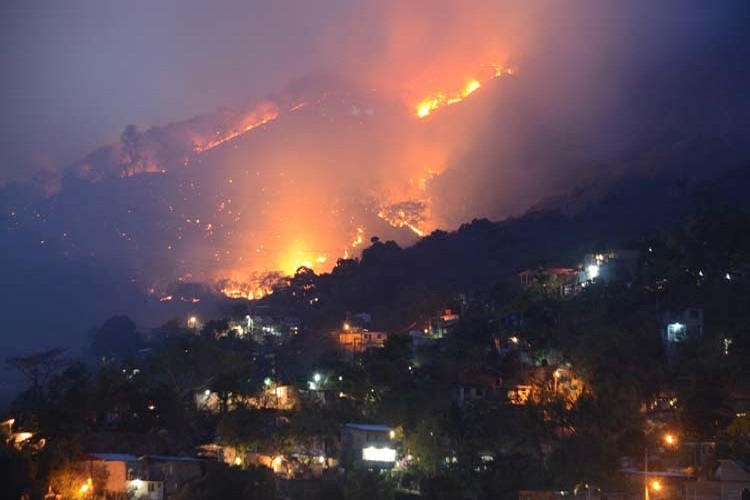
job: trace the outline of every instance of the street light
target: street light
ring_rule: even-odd
[[[656,493],[662,489],[660,481],[655,479],[649,485],[648,470],[648,447],[644,447],[644,499],[649,500],[649,488],[653,489]],[[675,434],[671,433],[668,433],[663,436],[663,440],[666,445],[671,447],[676,445],[678,440]]]
[[[664,442],[669,446],[674,446],[677,442],[677,437],[671,433],[667,433],[664,437]]]
[[[649,500],[649,494],[648,471],[648,448],[647,445],[644,449],[644,500]]]
[[[196,329],[197,328],[198,320],[196,316],[190,316],[188,319],[187,323],[189,328],[194,329]]]

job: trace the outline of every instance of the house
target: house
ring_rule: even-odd
[[[383,332],[377,332],[355,328],[345,323],[343,330],[338,335],[338,347],[344,354],[351,355],[355,355],[360,354],[370,349],[381,348],[384,346],[388,338],[388,334]]]
[[[524,405],[530,402],[537,403],[554,398],[563,400],[567,407],[571,407],[583,394],[585,387],[584,381],[577,377],[570,366],[560,365],[556,367],[547,366],[527,368],[520,383],[509,387],[507,394],[508,401],[514,405]]]
[[[536,270],[525,270],[518,274],[522,289],[534,289],[555,295],[563,296],[576,293],[590,284],[596,282],[602,282],[607,283],[618,280],[630,281],[635,278],[638,270],[639,252],[634,250],[624,250],[620,249],[599,253],[593,253],[585,255],[582,263],[575,268],[544,268]]]
[[[547,268],[536,270],[525,270],[519,273],[519,276],[522,289],[527,290],[533,289],[560,296],[567,295],[573,292],[579,281],[578,270],[571,268]]]
[[[131,454],[111,453],[89,453],[78,461],[83,473],[89,478],[97,476],[97,469],[106,471],[104,489],[109,496],[125,496],[148,500],[162,500],[176,494],[182,486],[191,481],[199,479],[204,474],[204,460],[192,457],[186,457],[155,455],[146,455],[139,457]]]
[[[480,402],[494,402],[499,403],[501,400],[501,394],[497,387],[490,384],[474,383],[472,384],[464,384],[454,388],[451,392],[451,400],[460,408]]]
[[[597,253],[587,254],[584,259],[579,279],[579,283],[583,284],[593,281],[601,281],[607,283],[618,280],[632,280],[637,274],[640,253],[636,250],[616,249],[601,253]]]
[[[159,482],[163,484],[164,498],[169,498],[180,490],[187,483],[198,480],[203,476],[205,468],[205,460],[194,457],[158,455],[145,455],[139,458],[143,477],[142,481],[153,482]]]
[[[336,452],[329,436],[318,435],[291,439],[285,452],[281,452],[277,450],[259,449],[250,451],[239,449],[231,446],[214,443],[201,446],[203,455],[228,465],[239,466],[253,465],[266,467],[273,470],[276,475],[281,477],[306,479],[319,478],[338,465],[338,460],[332,455]]]
[[[460,319],[460,315],[456,312],[449,308],[447,308],[431,319],[428,327],[426,333],[430,338],[437,339],[443,338],[450,335],[457,325]]]
[[[393,430],[387,426],[378,424],[369,424],[347,423],[342,426],[340,431],[341,441],[341,462],[346,463],[358,462],[373,468],[391,468],[395,465],[396,457],[396,451],[393,439],[395,435]]]
[[[430,331],[426,328],[423,330],[410,330],[408,333],[411,339],[412,350],[413,354],[417,349],[424,348],[436,345],[439,341],[439,339],[431,338],[428,333]]]
[[[662,316],[662,338],[665,343],[678,343],[702,337],[703,333],[704,321],[702,309],[694,308],[688,308],[678,312],[665,312]]]
[[[747,490],[750,495],[750,470],[742,463],[725,459],[718,459],[714,467],[707,471],[706,477],[696,478],[692,467],[684,471],[661,471],[649,473],[649,478],[657,480],[662,484],[660,495],[670,495],[666,498],[674,498],[678,497],[693,500],[743,500],[743,491]],[[637,488],[643,481],[643,471],[622,471],[630,476],[631,484]]]
[[[134,494],[138,498],[144,498],[150,500],[162,500],[164,497],[163,482],[148,478],[138,457],[132,454],[110,453],[91,453],[84,456],[79,462],[82,470],[89,478],[97,475],[97,469],[106,471],[106,480],[103,488],[107,494],[113,496]]]
[[[698,308],[687,308],[678,312],[673,312],[669,311],[662,314],[661,321],[661,338],[668,358],[672,362],[676,356],[680,344],[692,340],[701,338],[703,334],[704,320],[703,310]]]

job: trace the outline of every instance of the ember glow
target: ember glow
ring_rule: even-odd
[[[431,115],[434,111],[446,106],[461,102],[482,87],[482,83],[477,78],[470,78],[459,92],[447,93],[439,92],[422,100],[416,105],[415,110],[416,117],[421,119]],[[514,74],[515,70],[505,68],[499,65],[493,64],[491,67],[494,73],[488,80]]]
[[[115,242],[76,242],[76,237],[102,222],[83,218],[80,227],[65,228],[64,250],[73,257],[95,255],[130,264],[136,281],[152,287],[153,282],[210,283],[230,298],[257,298],[269,294],[274,284],[258,274],[267,271],[290,277],[302,266],[319,273],[330,271],[340,258],[357,258],[373,237],[408,245],[437,229],[451,229],[472,218],[508,215],[484,210],[480,203],[496,205],[515,188],[531,201],[535,189],[510,176],[523,123],[516,120],[531,99],[517,105],[512,100],[535,86],[526,67],[514,82],[516,71],[510,64],[527,64],[527,54],[512,38],[522,31],[500,5],[491,9],[510,31],[506,34],[475,9],[454,8],[461,28],[446,34],[441,17],[410,2],[377,2],[369,6],[385,28],[383,52],[365,67],[358,47],[342,53],[340,43],[327,49],[340,66],[333,77],[301,75],[300,80],[246,99],[242,105],[228,106],[193,118],[122,135],[121,140],[98,150],[71,166],[72,174],[93,184],[125,176],[114,191],[123,195],[106,219],[112,222]],[[164,287],[154,297],[175,303],[193,297]],[[495,183],[476,182],[485,173]],[[46,242],[54,239],[40,231]],[[471,194],[487,189],[482,197]]]
[[[458,94],[452,95],[448,95],[441,93],[432,96],[420,102],[416,108],[416,114],[418,118],[424,118],[428,116],[434,111],[444,106],[460,102],[481,87],[481,83],[477,79],[472,79],[467,83],[462,91]]]
[[[204,140],[196,144],[192,150],[196,153],[202,153],[217,147],[269,122],[277,119],[279,115],[279,111],[275,104],[271,103],[264,103],[254,110],[242,117],[242,121],[237,126],[237,128],[228,132],[216,131],[216,137],[209,140]]]

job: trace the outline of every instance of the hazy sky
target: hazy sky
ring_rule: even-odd
[[[552,2],[548,0],[524,1],[482,0],[470,3],[454,1],[296,0],[136,0],[120,2],[93,0],[5,0],[0,7],[0,66],[3,76],[0,97],[0,182],[30,169],[58,166],[75,160],[98,145],[115,140],[127,122],[143,128],[182,119],[226,105],[255,100],[284,87],[291,79],[322,71],[341,70],[376,87],[396,81],[409,88],[411,78],[438,81],[456,68],[440,63],[445,60],[480,61],[499,54],[506,59],[543,58],[547,51],[556,55],[548,61],[572,72],[586,71],[603,58],[636,56],[642,59],[716,24],[716,19],[732,14],[716,5],[742,3],[677,0],[627,2],[576,0]]]
[[[0,5],[0,67],[4,68],[0,104],[3,110],[0,160],[3,178],[22,169],[73,160],[101,144],[115,139],[126,123],[134,123],[142,128],[212,111],[216,107],[258,97],[281,87],[291,78],[315,70],[316,52],[322,37],[358,2],[349,0],[329,0],[322,2],[285,0],[263,1],[226,0],[219,2],[175,0],[113,2],[92,0],[46,1],[31,0],[7,1]]]

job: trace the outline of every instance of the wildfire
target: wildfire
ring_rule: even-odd
[[[464,87],[461,92],[453,95],[447,95],[440,93],[434,95],[424,100],[417,105],[417,116],[420,118],[424,118],[430,115],[435,110],[446,105],[448,105],[460,102],[473,93],[481,87],[481,83],[475,79],[471,79]]]
[[[363,243],[363,234],[364,233],[363,229],[358,227],[357,229],[357,233],[355,238],[351,244],[351,248],[355,248]]]
[[[340,176],[330,176],[326,166],[341,153],[348,160],[357,158],[360,150],[349,151],[349,143],[356,145],[359,132],[353,133],[345,145],[328,146],[326,134],[279,142],[276,134],[296,134],[301,127],[273,127],[269,132],[269,147],[244,148],[231,159],[244,155],[241,162],[227,162],[226,171],[199,167],[222,159],[203,158],[199,155],[250,133],[254,136],[270,122],[294,121],[291,115],[301,116],[297,124],[319,119],[318,113],[334,126],[342,105],[348,118],[351,105],[345,98],[329,102],[322,98],[309,104],[301,100],[276,100],[240,110],[225,110],[191,122],[185,129],[169,130],[179,141],[177,160],[184,165],[194,162],[196,166],[179,172],[180,196],[169,200],[169,216],[178,219],[179,227],[166,243],[184,269],[205,258],[211,269],[190,268],[201,279],[213,280],[213,290],[231,298],[254,300],[267,296],[276,288],[256,278],[254,274],[263,269],[276,269],[280,287],[303,265],[319,273],[329,271],[340,257],[347,258],[368,244],[363,227],[357,227],[349,199],[328,190],[328,183],[337,184]],[[405,228],[421,238],[441,225],[431,217],[430,181],[446,169],[454,146],[449,128],[435,127],[445,137],[437,137],[413,119],[403,124],[406,132],[394,151],[385,151],[383,164],[397,164],[402,167],[393,175],[374,174],[364,194],[366,210],[394,228]],[[494,79],[514,74],[513,70],[498,66],[484,65],[462,74],[471,77],[443,87],[419,87],[427,98],[417,104],[413,94],[399,91],[399,98],[407,95],[406,107],[396,108],[398,120],[414,111],[418,119],[426,118],[440,108],[464,101]],[[140,155],[142,162],[128,174],[157,170],[149,161],[163,152],[155,147]],[[192,296],[184,298],[174,290],[164,289],[156,297],[164,303],[189,302]],[[359,123],[365,132],[369,126],[377,132],[382,125],[373,119]],[[212,207],[210,213],[200,212],[200,200]],[[323,174],[319,180],[310,173],[318,170]],[[221,174],[219,186],[214,183],[216,172]],[[312,146],[314,155],[301,149]]]
[[[416,116],[421,119],[427,117],[434,111],[445,106],[461,102],[482,87],[482,83],[479,79],[471,78],[464,86],[462,90],[449,94],[439,92],[419,102],[416,106]],[[515,74],[515,69],[505,67],[498,65],[491,65],[492,73],[486,80],[487,81],[507,75],[511,76]]]
[[[362,244],[364,240],[363,235],[364,237],[364,229],[360,227],[356,227],[356,234],[350,245],[352,249],[356,248]],[[348,248],[344,250],[343,258],[347,259],[351,257]]]
[[[419,226],[424,223],[424,213],[426,209],[426,202],[422,201],[407,201],[384,206],[379,211],[377,216],[392,226],[397,228],[404,227],[408,228],[418,236],[423,237],[425,233]]]
[[[235,299],[247,299],[249,300],[260,299],[273,293],[273,288],[265,286],[259,283],[243,283],[235,281],[226,281],[223,288],[220,289],[221,293],[227,297]]]
[[[236,129],[228,133],[222,134],[220,130],[216,132],[219,137],[194,146],[193,151],[199,154],[215,148],[240,136],[279,118],[279,110],[277,105],[273,103],[265,103],[246,115]],[[307,103],[303,101],[296,104],[288,109],[289,112],[295,112],[305,107]]]
[[[244,122],[240,128],[221,136],[217,139],[211,140],[203,144],[196,144],[193,149],[195,153],[202,153],[212,149],[234,139],[239,136],[261,126],[278,118],[278,109],[273,105],[271,105],[252,112],[245,118]]]

